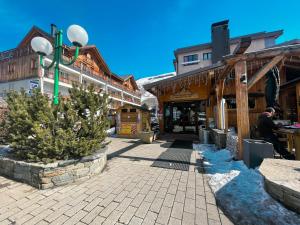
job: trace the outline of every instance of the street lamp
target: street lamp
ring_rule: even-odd
[[[88,41],[88,35],[84,28],[77,25],[72,25],[68,28],[67,33],[68,38],[76,48],[75,53],[72,60],[68,63],[64,63],[62,57],[63,34],[62,30],[58,30],[55,34],[54,56],[52,61],[49,66],[44,66],[43,61],[43,57],[51,54],[53,50],[52,44],[46,39],[42,37],[34,37],[31,41],[31,46],[34,51],[40,55],[40,65],[45,69],[49,69],[54,66],[54,81],[53,100],[53,104],[56,105],[58,104],[59,82],[59,65],[60,63],[64,65],[69,65],[73,64],[76,60],[78,56],[79,52],[79,48],[85,46]]]

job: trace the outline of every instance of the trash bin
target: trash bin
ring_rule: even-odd
[[[262,162],[264,158],[273,158],[274,156],[273,144],[262,140],[248,139],[244,139],[243,142],[243,156],[244,162],[248,167],[249,168],[255,168],[259,166]]]

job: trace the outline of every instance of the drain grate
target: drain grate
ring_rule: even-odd
[[[153,167],[157,167],[171,169],[186,171],[190,170],[189,169],[191,155],[193,151],[192,148],[192,142],[176,140],[170,147],[157,158],[151,166]]]

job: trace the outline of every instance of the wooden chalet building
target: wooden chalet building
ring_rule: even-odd
[[[157,96],[159,104],[159,118],[161,131],[167,133],[197,133],[201,126],[216,128],[227,133],[228,127],[234,127],[238,135],[238,156],[242,159],[242,140],[250,137],[251,130],[255,128],[258,116],[267,108],[267,90],[266,83],[268,78],[266,74],[273,69],[278,69],[280,79],[276,79],[279,90],[279,97],[277,102],[282,110],[281,119],[291,120],[293,122],[300,122],[300,42],[296,40],[278,45],[275,44],[275,39],[282,34],[282,31],[256,33],[235,38],[229,38],[228,21],[212,24],[212,43],[197,45],[176,50],[174,63],[177,75],[154,83],[144,85],[145,89]],[[191,70],[186,69],[191,66]]]
[[[133,76],[131,75],[122,77],[112,73],[95,45],[88,45],[80,49],[79,57],[73,65],[69,66],[60,65],[60,85],[59,90],[62,95],[68,95],[68,88],[72,87],[72,83],[87,85],[93,83],[96,88],[104,90],[112,101],[110,106],[113,111],[125,103],[137,106],[141,106],[141,95]],[[0,96],[5,97],[6,91],[11,89],[18,90],[22,88],[29,93],[34,88],[39,87],[43,93],[52,97],[54,80],[53,82],[54,73],[53,69],[47,70],[42,69],[39,63],[39,57],[32,49],[30,43],[32,39],[37,36],[41,36],[47,39],[53,44],[54,40],[52,35],[34,26],[17,46],[15,49],[8,50],[0,53]],[[76,48],[63,45],[63,60],[70,61]],[[47,66],[52,62],[52,56],[47,56],[44,61]]]

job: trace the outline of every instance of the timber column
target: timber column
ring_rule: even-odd
[[[246,139],[250,137],[249,115],[248,102],[248,98],[247,77],[247,66],[246,61],[240,61],[235,64],[235,76],[236,98],[236,103],[237,119],[238,141],[238,157],[239,159],[243,159],[243,139]]]

